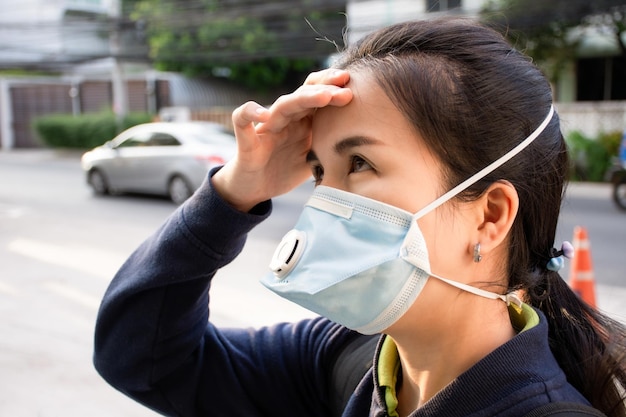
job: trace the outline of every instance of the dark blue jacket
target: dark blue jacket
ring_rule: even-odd
[[[120,269],[104,296],[96,324],[94,363],[101,375],[112,385],[130,397],[163,414],[174,416],[250,416],[292,417],[341,415],[344,402],[342,392],[353,392],[343,416],[384,416],[384,394],[377,389],[375,366],[370,367],[371,360],[354,365],[347,358],[369,339],[322,318],[257,329],[218,329],[209,322],[209,291],[211,279],[218,269],[232,261],[243,247],[247,232],[270,214],[271,202],[261,203],[248,215],[235,211],[219,198],[207,181],[197,193],[174,213],[159,230],[136,250]],[[560,401],[587,402],[570,384],[549,351],[546,318],[540,313],[540,324],[520,334],[493,352],[455,380],[416,412],[413,416],[521,416],[544,403]],[[357,376],[358,386],[353,390],[348,373]],[[376,358],[371,349],[366,352],[368,358]]]

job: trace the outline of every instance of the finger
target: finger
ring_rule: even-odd
[[[338,88],[333,90],[331,99],[328,105],[332,106],[341,107],[347,105],[351,101],[353,97],[353,93],[351,89],[347,88]]]
[[[349,73],[345,70],[331,68],[311,73],[307,77],[303,85],[311,85],[324,84],[333,85],[341,87],[345,86],[348,82],[350,78]]]
[[[232,119],[235,136],[237,139],[237,143],[240,150],[245,150],[254,145],[256,137],[256,133],[254,127],[255,123],[262,123],[270,118],[270,112],[262,106],[257,103],[250,101],[239,107],[232,113]]]
[[[296,122],[314,113],[317,108],[325,107],[329,105],[338,106],[342,106],[348,103],[352,98],[352,94],[351,90],[334,86],[315,86],[315,88],[302,87],[294,93],[280,97],[270,108],[271,117],[264,123],[261,130],[257,129],[257,132],[278,132],[285,128],[289,123]]]
[[[255,102],[249,101],[233,111],[232,118],[233,126],[243,128],[255,123],[261,123],[265,121],[269,118],[269,111],[262,106]]]

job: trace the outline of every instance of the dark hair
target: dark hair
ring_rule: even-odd
[[[552,103],[551,87],[541,71],[523,54],[516,50],[498,33],[473,21],[455,18],[397,24],[372,33],[347,49],[336,67],[368,71],[424,139],[443,164],[447,187],[452,188],[507,152],[528,136],[546,117]],[[508,290],[523,290],[528,303],[541,309],[548,318],[550,343],[553,352],[568,379],[594,406],[610,416],[626,416],[624,397],[626,379],[624,326],[581,301],[557,273],[546,269],[552,251],[569,164],[566,146],[560,130],[559,118],[556,113],[542,134],[522,152],[458,197],[469,201],[480,196],[491,183],[505,179],[515,186],[520,202],[518,213],[509,235],[508,272]]]

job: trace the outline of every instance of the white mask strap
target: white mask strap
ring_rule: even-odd
[[[445,282],[450,285],[460,289],[474,294],[480,296],[491,299],[500,299],[505,302],[507,306],[512,304],[521,309],[522,302],[517,295],[513,293],[509,293],[505,295],[499,294],[468,285],[463,283],[450,280],[431,273],[431,276]]]
[[[429,212],[435,209],[492,172],[511,159],[529,145],[541,134],[553,117],[555,107],[551,105],[549,112],[544,120],[527,138],[501,157],[495,161],[435,200],[417,212],[413,217],[415,221]]]

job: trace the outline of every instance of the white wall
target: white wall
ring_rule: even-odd
[[[573,131],[577,131],[590,138],[596,138],[599,133],[623,132],[626,127],[626,101],[605,101],[603,102],[589,102],[557,103],[556,107],[561,120],[561,129],[565,135]]]
[[[384,26],[409,20],[430,18],[441,15],[443,13],[430,13],[426,10],[427,0],[378,0],[352,1],[348,0],[347,7],[349,42],[354,42],[368,32]],[[486,0],[462,0],[462,7],[460,11],[461,15],[473,16],[477,15]]]
[[[71,21],[64,19],[65,12],[69,10],[107,14],[112,14],[120,0],[0,0],[0,61],[5,64],[20,63],[31,63],[39,61],[55,61],[63,58],[68,55],[80,55],[96,53],[104,53],[108,51],[108,39],[103,39],[96,34],[94,23]]]
[[[29,62],[61,48],[60,34],[58,30],[58,23],[61,17],[61,7],[62,0],[26,0],[20,1],[0,0],[0,51],[0,57],[4,62],[23,61]]]

